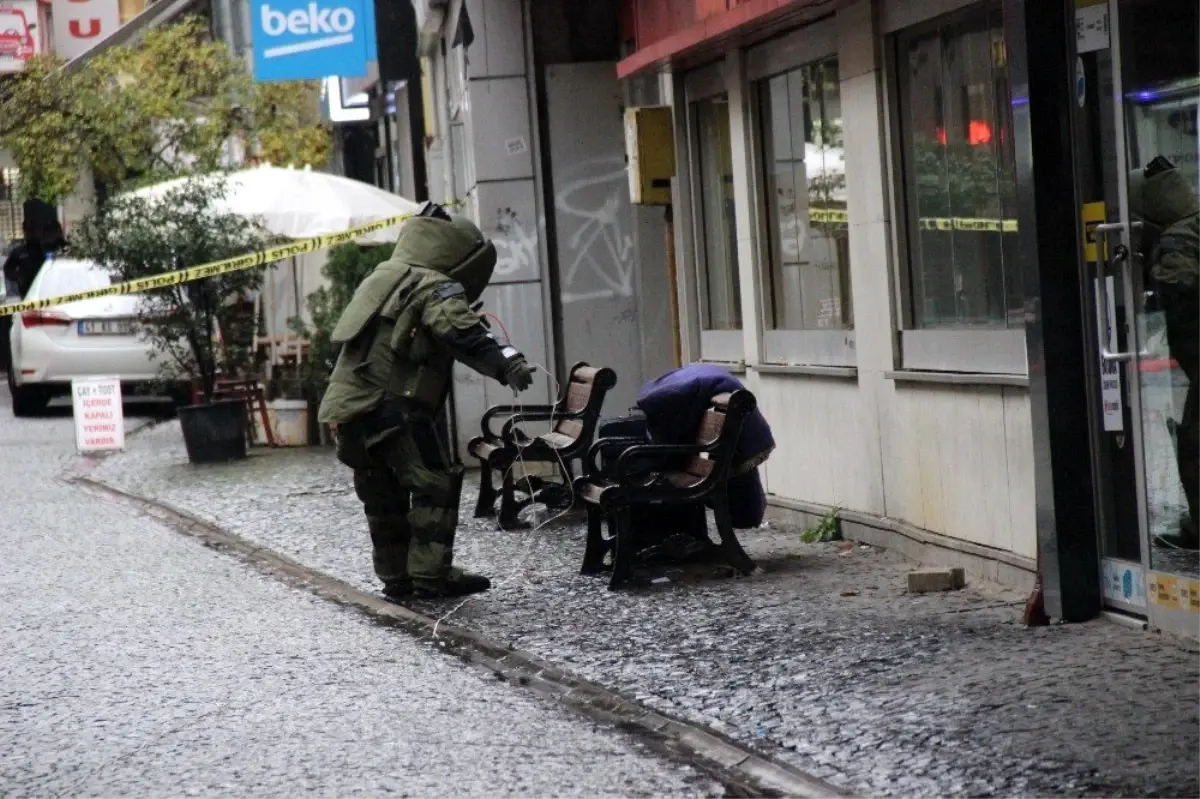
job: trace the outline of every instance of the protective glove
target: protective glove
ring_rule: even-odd
[[[505,371],[505,383],[519,393],[525,391],[532,385],[534,370],[524,359],[519,357],[512,360]]]

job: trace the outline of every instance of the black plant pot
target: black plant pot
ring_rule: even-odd
[[[245,403],[241,400],[221,400],[211,403],[181,407],[177,411],[189,459],[193,464],[222,462],[245,458],[247,454]]]

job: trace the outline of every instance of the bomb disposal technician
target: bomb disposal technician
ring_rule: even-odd
[[[1189,383],[1181,419],[1176,426],[1176,450],[1178,470],[1189,511],[1180,521],[1178,535],[1164,534],[1155,537],[1155,542],[1192,550],[1200,548],[1200,380],[1200,198],[1193,183],[1165,157],[1159,155],[1142,169],[1134,170],[1129,177],[1130,214],[1143,222],[1142,239],[1143,264],[1146,269],[1146,285],[1152,287],[1165,318],[1169,353],[1184,373]]]
[[[447,398],[455,359],[520,393],[531,386],[533,370],[522,355],[510,346],[500,346],[471,307],[490,280],[497,258],[495,247],[471,221],[449,215],[441,207],[428,202],[418,216],[404,222],[392,257],[375,268],[357,289],[330,337],[341,350],[319,410],[319,420],[334,427],[339,460],[354,470],[354,488],[364,507],[373,546],[374,567],[389,599],[414,594],[424,597],[465,595],[489,589],[490,581],[451,566],[464,468],[451,458],[435,425],[435,416]]]

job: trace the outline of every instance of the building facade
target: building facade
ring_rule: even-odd
[[[1165,155],[1197,186],[1198,17],[1195,3],[1167,0],[1059,1],[895,0],[816,2],[763,0],[630,0],[626,16],[633,47],[617,68],[624,80],[655,72],[668,82],[675,129],[678,286],[685,360],[723,363],[746,379],[774,427],[780,447],[765,468],[767,489],[777,506],[817,515],[838,508],[849,536],[898,548],[924,560],[954,562],[1010,585],[1032,587],[1040,566],[1051,616],[1081,620],[1106,609],[1195,636],[1200,619],[1200,559],[1171,542],[1187,509],[1171,433],[1183,420],[1187,378],[1169,354],[1162,313],[1155,309],[1130,212],[1128,171]]]
[[[838,509],[857,537],[876,540],[880,528],[962,554],[976,551],[991,561],[974,563],[976,571],[1032,587],[1037,552],[1030,403],[1017,246],[1012,124],[1000,9],[972,6],[944,26],[933,3],[876,4],[869,1],[842,5],[793,3],[789,15],[773,23],[761,21],[742,47],[725,45],[671,68],[680,254],[684,341],[686,359],[724,363],[744,377],[775,427],[779,448],[765,469],[767,490],[782,504],[816,514]],[[635,4],[639,48],[619,68],[628,76],[667,42],[724,15],[702,18],[676,32],[653,29],[652,2]],[[925,73],[894,69],[889,52],[917,53]],[[712,48],[711,37],[701,37],[690,48]],[[743,9],[781,5],[747,3]]]
[[[777,513],[817,517],[837,511],[847,537],[892,547],[922,561],[951,563],[1010,586],[1031,590],[1038,575],[1051,617],[1079,621],[1103,612],[1171,631],[1200,635],[1200,556],[1176,535],[1189,514],[1177,455],[1190,387],[1147,261],[1150,232],[1134,212],[1132,172],[1164,157],[1196,188],[1200,163],[1200,11],[1192,0],[596,0],[586,3],[514,0],[376,0],[380,61],[367,79],[328,81],[326,98],[344,172],[413,198],[454,204],[494,239],[501,258],[484,300],[504,336],[561,379],[578,360],[614,367],[620,378],[605,413],[623,415],[644,382],[683,362],[716,362],[740,376],[756,394],[780,445],[763,472]],[[624,112],[639,106],[670,110],[670,205],[632,203]],[[455,376],[453,434],[461,450],[486,407],[508,401],[505,390],[462,368]],[[249,43],[247,0],[215,0],[209,7],[216,33],[242,51]],[[137,19],[152,25],[197,5],[197,0],[161,0]],[[555,385],[539,385],[527,401],[548,400]]]

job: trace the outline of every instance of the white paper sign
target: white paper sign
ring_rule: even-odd
[[[121,386],[119,380],[114,378],[90,378],[72,381],[73,414],[75,426],[76,445],[79,452],[93,452],[125,449],[125,438]]]
[[[53,0],[52,7],[53,12],[54,48],[57,55],[68,60],[73,59],[90,49],[120,28],[120,0]]]
[[[1123,405],[1121,367],[1119,363],[1108,361],[1101,357],[1100,362],[1101,395],[1104,430],[1108,432],[1123,432]],[[1101,349],[1113,349],[1116,338],[1114,327],[1116,315],[1114,287],[1115,283],[1113,276],[1106,276],[1107,289],[1104,295],[1107,299],[1109,327],[1104,333],[1097,332]],[[1101,314],[1099,280],[1095,278],[1094,283],[1096,291],[1096,317],[1098,321],[1104,318]]]
[[[1108,48],[1110,43],[1108,8],[1107,2],[1076,8],[1076,51],[1081,54]]]
[[[42,52],[42,45],[44,38],[36,0],[13,0],[0,2],[0,73],[12,73],[22,71],[30,59]]]

